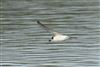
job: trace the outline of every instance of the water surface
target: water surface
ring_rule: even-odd
[[[1,18],[0,20],[3,22],[0,22],[1,36],[1,49],[0,47],[1,52],[0,57],[1,55],[1,63],[0,65],[3,67],[99,67],[100,65],[100,56],[99,52],[100,46],[99,38],[100,32],[100,23],[99,17],[100,19],[99,13],[100,9],[99,2],[100,4],[99,0],[2,0],[1,3],[0,9],[1,11]],[[51,38],[52,34],[50,33],[49,33],[40,27],[36,22],[38,20],[39,20],[44,24],[53,29],[71,37],[74,37],[72,38],[60,43],[50,43],[47,41]]]

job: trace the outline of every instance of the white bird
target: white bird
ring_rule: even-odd
[[[50,38],[49,42],[60,42],[70,38],[69,36],[61,34],[61,33],[56,32],[52,30],[43,24],[39,22],[41,21],[37,21],[38,24],[42,27],[49,32],[51,32],[53,35],[51,39]]]

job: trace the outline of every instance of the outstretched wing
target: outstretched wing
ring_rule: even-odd
[[[43,24],[39,22],[41,21],[37,21],[38,24],[43,28],[49,32],[53,33],[52,32],[54,31]]]
[[[49,32],[50,32],[55,35],[57,34],[61,34],[51,29],[44,25],[45,24],[40,23],[40,21],[37,21],[38,24],[43,28]]]

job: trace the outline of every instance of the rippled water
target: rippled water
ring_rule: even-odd
[[[99,10],[100,12],[99,0],[2,0],[0,6],[1,14],[1,18],[0,20],[3,22],[0,22],[1,36],[1,49],[0,47],[1,52],[0,57],[1,55],[1,64],[0,62],[1,67],[99,67],[100,65],[100,56],[99,52],[100,46],[99,38],[100,32],[100,21]],[[39,20],[44,24],[45,24],[49,27],[66,35],[68,35],[73,38],[60,43],[48,43],[48,41],[51,37],[52,34],[47,32],[40,27],[36,22],[38,20]]]

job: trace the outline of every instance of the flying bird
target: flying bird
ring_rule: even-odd
[[[64,35],[53,30],[49,28],[45,25],[41,23],[39,22],[41,21],[37,21],[38,24],[43,28],[49,32],[53,34],[50,40],[48,41],[51,42],[60,42],[70,38],[69,36],[65,35]]]

